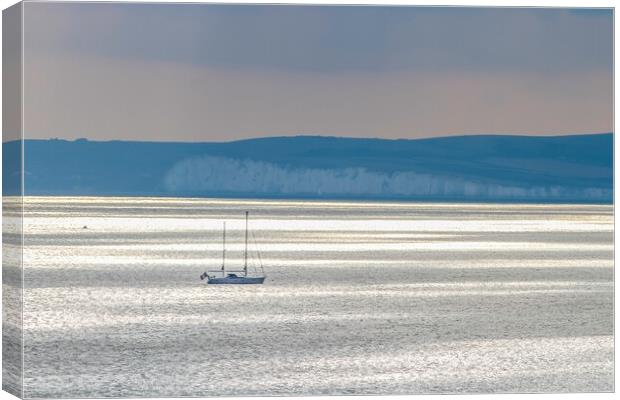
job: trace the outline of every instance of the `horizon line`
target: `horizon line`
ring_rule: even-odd
[[[183,143],[187,144],[214,143],[231,143],[254,140],[284,138],[327,138],[340,139],[363,140],[402,141],[406,141],[427,140],[449,138],[502,136],[507,137],[557,138],[564,137],[578,136],[613,135],[614,131],[598,132],[547,134],[542,135],[536,134],[494,133],[451,134],[442,136],[427,136],[412,138],[393,138],[371,137],[341,136],[303,133],[286,135],[260,136],[229,140],[194,141],[186,140],[151,140],[129,139],[91,139],[87,137],[73,138],[52,137],[46,138],[22,138],[14,140],[2,141],[6,143],[17,141],[54,141],[77,142],[94,142],[98,143],[115,142],[157,143]]]

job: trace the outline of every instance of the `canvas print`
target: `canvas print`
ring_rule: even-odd
[[[554,8],[211,4],[27,1],[3,11],[3,389],[22,398],[170,397],[607,392],[614,391],[613,280],[613,8]]]

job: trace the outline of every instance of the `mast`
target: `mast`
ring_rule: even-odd
[[[245,240],[244,263],[244,275],[247,276],[247,260],[248,240],[248,216],[249,212],[247,210],[245,213]]]
[[[223,225],[223,241],[222,260],[222,274],[224,278],[225,276],[225,265],[226,245],[226,223],[224,220]]]

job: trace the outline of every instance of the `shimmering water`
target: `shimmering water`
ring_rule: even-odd
[[[613,207],[586,205],[515,205],[259,201],[135,198],[26,198],[24,320],[26,397],[178,396],[336,394],[383,394],[505,392],[609,391],[613,389]],[[207,286],[198,279],[203,271],[220,266],[222,221],[227,220],[229,265],[234,268],[242,263],[244,210],[250,210],[250,226],[258,244],[251,243],[251,269],[258,265],[255,249],[259,247],[268,278],[264,285],[238,286]]]

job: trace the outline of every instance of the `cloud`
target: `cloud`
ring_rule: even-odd
[[[612,131],[612,75],[603,72],[581,73],[557,73],[550,76],[524,73],[392,73],[388,74],[354,73],[342,76],[214,69],[170,63],[122,60],[31,57],[26,67],[25,104],[26,138],[64,137],[69,138],[199,141],[224,141],[250,137],[303,134],[364,137],[410,138],[469,133],[552,134],[607,132]]]
[[[190,4],[56,3],[26,3],[26,50],[33,52],[62,52],[116,58],[165,61],[219,68],[265,69],[326,73],[410,69],[420,70],[457,69],[533,71],[612,69],[613,18],[612,9],[589,13],[570,9],[516,8],[299,6]]]
[[[222,141],[261,136],[308,134],[363,137],[410,138],[476,133],[519,134],[554,134],[604,132],[612,131],[612,10],[589,13],[563,9],[301,6],[96,3],[33,3],[26,3],[25,64],[25,137],[202,141]]]

